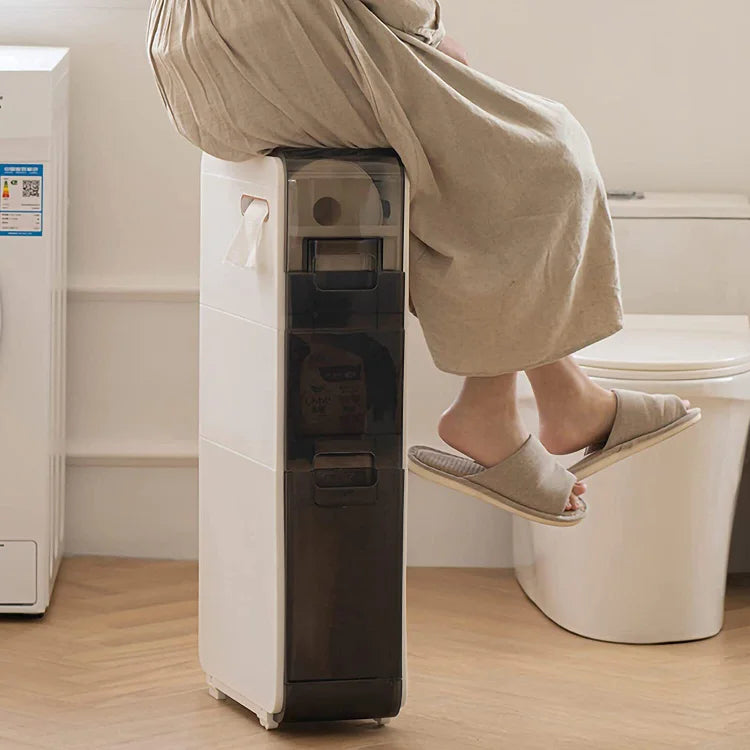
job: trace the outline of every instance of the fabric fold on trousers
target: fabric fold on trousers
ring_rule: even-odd
[[[363,4],[373,11],[384,23],[393,28],[418,37],[428,44],[435,46],[441,42],[445,36],[445,29],[442,19],[442,10],[440,4],[437,0],[362,0]]]
[[[395,148],[404,163],[412,185],[410,271],[410,295],[435,363],[442,370],[463,375],[486,376],[527,369],[554,361],[620,330],[622,317],[615,245],[604,185],[585,130],[562,104],[503,84],[446,56],[437,47],[445,32],[438,2],[431,0],[151,0],[148,49],[162,96],[177,130],[197,146],[220,159],[243,160],[279,147]]]

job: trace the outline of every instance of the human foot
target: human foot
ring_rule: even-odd
[[[617,403],[616,414],[612,428],[606,439],[589,447],[583,458],[567,469],[580,480],[597,473],[629,457],[663,442],[698,424],[701,419],[701,409],[690,408],[690,404],[677,396],[668,394],[652,394],[635,391],[615,389],[614,393]]]
[[[530,380],[535,388],[540,423],[539,438],[546,449],[554,455],[564,455],[574,453],[589,446],[605,442],[610,434],[617,410],[617,399],[613,391],[602,388],[591,380],[577,368],[568,368],[563,360],[560,369],[561,377],[552,389],[547,381],[541,388],[535,370],[529,373]],[[690,401],[683,400],[686,409],[690,409]]]
[[[437,430],[442,440],[454,449],[468,456],[485,467],[495,466],[514,454],[527,440],[529,432],[523,424],[514,403],[499,406],[495,403],[483,403],[481,399],[465,399],[459,398],[442,416]],[[584,506],[576,499],[585,493],[586,485],[579,482],[573,488],[565,511],[576,510]]]

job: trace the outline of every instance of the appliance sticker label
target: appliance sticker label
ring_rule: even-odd
[[[43,233],[43,164],[6,164],[0,163],[0,236],[24,236],[41,237]]]

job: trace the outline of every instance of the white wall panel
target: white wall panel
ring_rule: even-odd
[[[71,236],[70,435],[74,461],[69,480],[69,552],[182,556],[195,554],[195,468],[156,468],[155,463],[184,466],[194,460],[196,329],[199,153],[173,133],[151,78],[145,51],[146,0],[0,0],[0,44],[48,44],[72,46]],[[750,191],[749,97],[744,96],[750,52],[746,39],[750,10],[747,0],[629,0],[620,3],[579,0],[442,0],[449,31],[467,45],[473,63],[480,69],[511,84],[564,101],[589,130],[609,187],[673,190]],[[413,480],[411,486],[409,559],[412,564],[510,565],[508,518],[473,501]],[[458,380],[435,371],[421,337],[413,337],[410,439],[433,442],[435,423],[457,388]]]
[[[193,303],[98,301],[72,301],[69,310],[69,335],[68,436],[71,444],[145,441],[152,442],[197,439],[197,305]]]
[[[197,539],[197,472],[195,468],[155,468],[69,467],[67,482],[68,497],[66,554],[108,555],[174,559],[193,559],[197,557],[198,544]]]
[[[750,192],[750,140],[747,136],[747,123],[750,119],[750,97],[745,96],[750,59],[747,31],[750,26],[750,4],[745,0],[623,0],[619,2],[600,0],[442,0],[449,32],[466,45],[472,64],[484,72],[516,87],[563,101],[588,129],[608,186],[660,190]]]

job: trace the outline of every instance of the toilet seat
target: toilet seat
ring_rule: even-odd
[[[650,315],[625,315],[623,330],[582,350],[573,356],[590,376],[621,381],[692,381],[725,378],[750,372],[750,320],[744,316]]]

